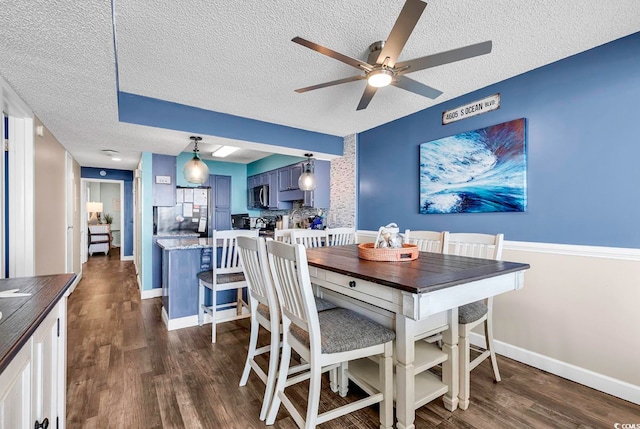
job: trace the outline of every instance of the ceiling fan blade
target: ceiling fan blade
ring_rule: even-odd
[[[362,80],[367,77],[363,75],[359,75],[346,78],[328,82],[307,87],[294,90],[296,93],[302,93],[313,90],[327,87],[355,81]]]
[[[370,85],[367,85],[363,94],[356,110],[361,110],[366,109],[371,100],[375,94],[378,88]]]
[[[492,41],[486,41],[480,43],[435,54],[403,62],[396,63],[394,68],[399,69],[397,74],[401,75],[429,68],[462,60],[490,53],[492,49]]]
[[[404,90],[418,94],[431,99],[435,99],[443,93],[436,89],[423,84],[407,77],[403,76],[398,76],[391,84]]]
[[[296,43],[316,51],[324,55],[328,56],[344,63],[353,67],[363,70],[369,71],[374,67],[367,63],[347,56],[315,43],[299,37],[295,37],[291,40]]]
[[[397,60],[402,50],[426,7],[426,3],[419,0],[407,0],[400,13],[390,33],[378,58],[377,63],[381,64],[387,56],[389,58],[388,66],[393,67]]]

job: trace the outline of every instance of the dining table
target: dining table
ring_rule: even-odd
[[[357,311],[395,330],[395,400],[397,427],[401,429],[414,429],[415,409],[442,395],[445,408],[453,412],[456,408],[467,409],[469,397],[459,397],[459,386],[469,374],[459,374],[458,331],[458,307],[506,292],[518,290],[524,287],[524,271],[531,267],[525,263],[485,259],[426,252],[419,252],[417,259],[408,261],[373,261],[360,258],[357,244],[340,246],[308,248],[306,252],[311,280],[317,294],[340,305]],[[434,334],[440,335],[442,347],[427,349],[427,341],[415,341]],[[434,379],[433,373],[427,370],[435,364],[441,365],[441,379]],[[350,371],[354,364],[349,362]],[[378,374],[374,369],[370,374]]]

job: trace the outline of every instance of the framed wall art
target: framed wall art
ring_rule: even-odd
[[[465,132],[421,144],[420,149],[420,214],[445,213],[520,212],[526,211],[526,134],[525,119],[522,118],[472,131]]]

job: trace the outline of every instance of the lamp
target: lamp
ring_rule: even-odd
[[[202,140],[202,137],[196,136],[191,136],[190,138],[194,143],[193,158],[184,165],[183,174],[186,181],[190,183],[201,184],[205,183],[209,177],[209,170],[205,162],[201,160],[198,154],[198,142]]]
[[[299,188],[304,191],[313,191],[316,187],[316,179],[313,173],[313,165],[311,157],[314,155],[312,154],[308,153],[304,155],[308,158],[306,163],[304,172],[300,176],[298,182]]]
[[[89,221],[89,225],[95,225],[100,223],[99,213],[103,212],[103,202],[86,202],[86,211],[91,214]]]

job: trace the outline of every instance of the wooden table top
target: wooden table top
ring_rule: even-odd
[[[433,292],[440,289],[506,274],[520,271],[530,268],[530,264],[467,257],[426,252],[420,252],[417,260],[398,262],[382,262],[365,260],[358,257],[358,248],[356,243],[352,245],[312,248],[308,248],[306,252],[309,265],[353,277],[373,282],[416,294]]]
[[[27,297],[0,298],[0,311],[3,315],[0,319],[0,373],[4,370],[11,360],[28,340],[71,285],[75,278],[75,274],[52,275],[4,279],[0,279],[0,292],[12,289],[19,289],[19,293],[32,293]]]

